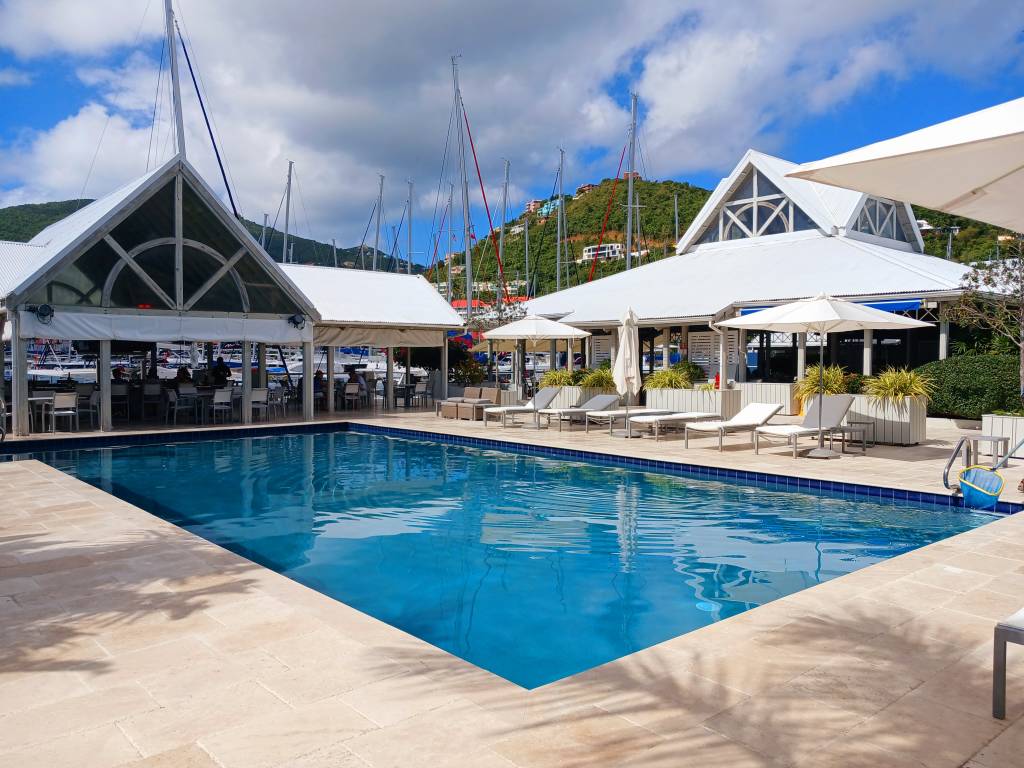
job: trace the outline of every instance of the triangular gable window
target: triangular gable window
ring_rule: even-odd
[[[894,201],[871,197],[866,197],[853,229],[858,232],[901,242],[911,242],[912,238],[907,218],[903,204]]]
[[[756,168],[751,165],[741,179],[735,191],[719,209],[696,242],[700,244],[765,236],[797,231],[815,229],[813,221],[774,184]]]

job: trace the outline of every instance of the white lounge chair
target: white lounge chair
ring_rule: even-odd
[[[634,427],[650,429],[656,441],[660,439],[660,435],[663,430],[674,429],[685,429],[686,424],[698,421],[720,419],[721,414],[708,412],[681,412],[677,413],[655,414],[644,414],[628,417],[628,427],[631,432]]]
[[[1005,719],[1006,680],[1006,666],[1007,642],[1024,645],[1024,608],[1011,616],[997,623],[994,632],[993,672],[993,696],[992,713],[993,717],[1000,720]]]
[[[616,394],[600,394],[593,397],[576,407],[560,408],[548,408],[540,410],[538,416],[546,416],[548,427],[553,416],[558,419],[559,431],[561,431],[563,421],[569,422],[570,429],[574,418],[585,420],[587,413],[606,411],[620,402],[620,397]]]
[[[762,426],[784,407],[779,403],[751,403],[741,409],[739,413],[727,420],[714,420],[701,422],[689,423],[685,426],[684,439],[684,446],[688,447],[690,431],[706,434],[717,434],[719,451],[723,451],[723,439],[725,434],[737,432],[750,432],[752,443],[756,428]]]
[[[754,430],[754,445],[755,453],[759,453],[759,444],[761,437],[786,439],[791,445],[793,457],[796,458],[798,454],[798,438],[805,436],[817,436],[819,429],[819,399],[816,395],[809,405],[802,424],[785,424],[760,426]],[[844,394],[840,395],[828,395],[823,398],[824,402],[821,412],[820,425],[822,431],[827,434],[837,429],[841,425],[854,401],[854,395]]]
[[[522,414],[533,414],[535,418],[535,425],[539,427],[539,411],[548,408],[562,387],[544,387],[536,393],[530,401],[523,405],[517,406],[500,406],[484,407],[483,412],[483,421],[485,428],[490,418],[500,419],[503,427],[507,426],[509,416],[515,424],[515,416]]]
[[[635,415],[667,414],[673,412],[667,409],[659,409],[643,407],[633,407],[586,413],[585,418],[586,429],[588,433],[591,422],[600,424],[607,423],[609,428],[609,434],[613,434],[614,424],[621,418],[626,426],[628,436],[629,418]]]

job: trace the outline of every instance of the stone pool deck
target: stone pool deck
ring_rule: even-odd
[[[853,766],[1011,768],[1024,764],[1024,648],[1011,648],[1007,721],[990,718],[991,639],[994,622],[1024,605],[1024,516],[1009,517],[791,596],[541,689],[528,692],[35,461],[0,463],[0,762],[4,766],[169,766],[208,767],[553,766]],[[878,448],[833,462],[793,461],[782,447],[756,458],[750,450],[683,449],[680,441],[623,440],[605,435],[489,429],[412,413],[359,419],[371,423],[543,443],[707,463],[936,491],[945,453],[940,441],[913,449]],[[1022,470],[1007,472],[1014,487]]]

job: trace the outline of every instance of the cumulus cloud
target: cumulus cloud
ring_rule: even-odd
[[[29,72],[10,67],[0,67],[0,87],[23,86],[31,84],[33,79]]]
[[[777,150],[791,127],[844,104],[886,79],[897,80],[924,67],[975,78],[1019,57],[1023,7],[993,0],[938,5],[920,0],[869,0],[843,5],[797,0],[727,4],[703,0],[649,0],[640,6],[620,0],[565,0],[558,4],[529,0],[511,6],[448,0],[416,4],[395,0],[304,3],[299,13],[271,0],[175,0],[243,213],[254,219],[279,208],[287,161],[295,160],[302,195],[296,215],[301,233],[349,244],[360,239],[376,194],[378,172],[386,175],[385,214],[397,223],[407,193],[405,179],[415,178],[420,221],[432,212],[452,100],[450,55],[459,51],[461,82],[492,210],[498,201],[503,156],[512,160],[512,210],[533,192],[550,189],[559,145],[568,149],[569,184],[612,173],[628,124],[628,84],[640,93],[646,161],[657,176],[726,170],[748,146]],[[151,129],[162,33],[160,0],[0,1],[0,47],[25,60],[62,57],[93,94],[93,101],[49,129],[24,133],[0,151],[0,182],[8,200],[78,195],[101,134],[104,138],[87,188],[90,195],[112,188],[172,151],[164,81],[156,130]],[[182,63],[188,154],[218,189],[219,175],[187,74]],[[970,36],[971,45],[949,45],[949,30]],[[480,201],[475,179],[470,194]]]

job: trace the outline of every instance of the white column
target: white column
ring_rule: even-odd
[[[241,360],[242,364],[241,371],[242,395],[241,415],[243,424],[250,424],[252,421],[252,368],[251,364],[252,352],[252,342],[243,340],[241,350]]]
[[[556,340],[551,340],[549,346],[549,370],[555,370],[557,367],[557,359],[558,355],[557,342]]]
[[[302,368],[303,372],[302,391],[303,420],[311,422],[314,418],[313,385],[314,361],[314,346],[311,341],[302,343]]]
[[[386,357],[386,375],[384,391],[385,403],[385,409],[391,409],[394,405],[393,395],[394,391],[394,352],[393,348],[389,347],[385,349]]]
[[[720,387],[723,389],[727,388],[728,376],[728,333],[725,331],[719,331],[719,346],[720,366],[719,370],[720,376]]]
[[[571,339],[567,339],[567,368],[570,372],[574,370],[574,341]]]
[[[797,351],[797,366],[796,379],[799,381],[805,377],[806,373],[807,333],[797,333],[798,342]]]
[[[97,381],[100,388],[100,431],[112,431],[111,382],[111,340],[101,340],[97,372]]]
[[[441,391],[440,393],[441,399],[447,399],[448,395],[448,378],[449,374],[448,367],[448,349],[447,338],[445,335],[444,342],[441,347],[441,362],[440,381]]]
[[[267,373],[266,356],[267,346],[264,342],[257,344],[257,387],[262,388],[267,388]]]
[[[862,372],[864,376],[872,376],[873,343],[873,331],[869,329],[863,331]]]
[[[584,341],[584,367],[589,368],[594,368],[593,355],[593,336],[587,336]]]
[[[944,320],[939,323],[939,345],[938,356],[941,361],[948,357],[949,335],[949,322]]]
[[[671,342],[671,327],[662,329],[663,338],[662,345],[662,360],[661,367],[666,370],[670,368]]]
[[[326,401],[326,409],[328,414],[333,414],[335,410],[335,380],[334,376],[335,364],[335,346],[331,344],[326,347],[326,364],[327,368],[326,377],[326,382],[327,388],[325,393]]]
[[[741,382],[745,382],[747,378],[746,351],[747,339],[747,331],[744,329],[738,329],[737,334],[737,352],[738,358],[737,377],[737,381]]]
[[[19,311],[15,311],[10,315],[12,323],[12,430],[15,435],[29,435],[29,418],[27,362],[27,345],[25,340],[20,337]]]
[[[619,333],[617,328],[612,330],[611,335],[610,362],[614,369],[617,353],[618,341]]]

